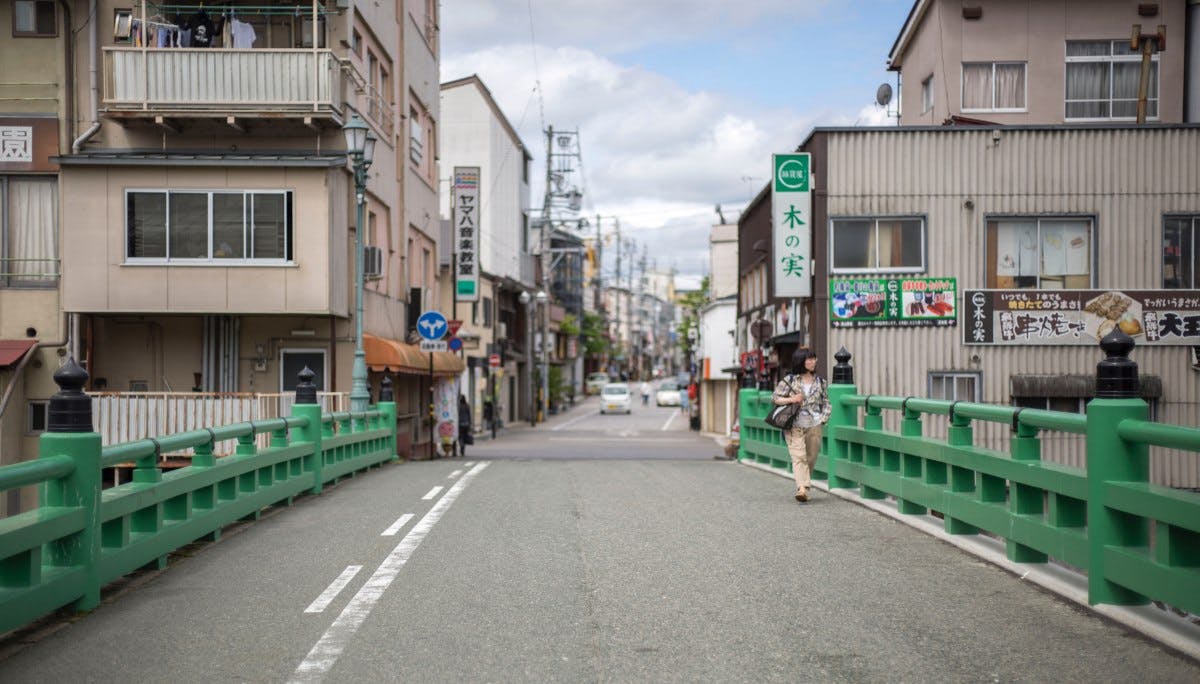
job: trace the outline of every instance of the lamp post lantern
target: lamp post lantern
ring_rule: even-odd
[[[363,345],[363,304],[364,270],[363,229],[367,171],[372,163],[376,139],[356,112],[343,127],[346,145],[346,153],[353,167],[356,205],[355,269],[355,294],[356,298],[355,321],[355,347],[350,398],[352,411],[364,411],[368,409],[370,401],[367,370]]]

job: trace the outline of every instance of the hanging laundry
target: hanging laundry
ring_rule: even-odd
[[[193,32],[191,38],[191,46],[198,48],[208,48],[212,47],[217,34],[213,22],[204,10],[200,10],[193,18],[190,22],[193,28]]]
[[[232,38],[232,47],[236,49],[251,49],[256,39],[256,33],[252,25],[234,18],[230,21]]]
[[[159,26],[156,28],[155,39],[155,47],[161,48],[170,47],[170,30],[164,26]]]

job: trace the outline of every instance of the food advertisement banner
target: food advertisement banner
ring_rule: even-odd
[[[835,328],[858,327],[888,327],[955,326],[957,321],[956,300],[956,278],[928,278],[924,279],[900,278],[896,279],[832,279],[829,284],[831,325]]]
[[[1200,345],[1200,290],[966,290],[964,297],[967,323],[963,326],[963,344],[1000,345],[1096,345],[1102,337],[1117,328],[1130,335],[1138,345]]]

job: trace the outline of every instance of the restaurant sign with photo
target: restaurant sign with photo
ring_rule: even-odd
[[[910,327],[953,326],[957,325],[956,278],[898,278],[894,279],[836,279],[829,282],[831,326],[835,328],[860,327]]]
[[[1119,329],[1132,337],[1138,345],[1200,345],[1200,290],[966,290],[964,296],[967,323],[963,327],[963,344],[1002,345],[1095,345],[1112,330]]]

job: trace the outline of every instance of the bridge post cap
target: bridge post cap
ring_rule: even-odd
[[[379,398],[380,402],[394,402],[393,382],[390,376],[390,369],[385,367],[383,377],[381,381],[380,397]]]
[[[1133,338],[1116,327],[1102,338],[1099,345],[1107,357],[1097,364],[1096,398],[1136,398],[1139,394],[1138,365],[1128,357],[1136,345]]]
[[[849,362],[852,356],[843,345],[834,355],[838,363],[833,367],[832,376],[832,384],[845,384],[850,385],[854,384],[853,369]]]
[[[297,374],[300,381],[296,388],[296,404],[317,404],[316,388],[312,381],[316,376],[315,372],[306,366]]]
[[[82,391],[90,375],[79,366],[73,357],[69,357],[66,363],[53,374],[53,378],[60,390],[49,399],[47,427],[47,432],[93,432],[92,400]]]

